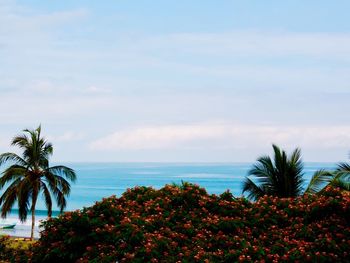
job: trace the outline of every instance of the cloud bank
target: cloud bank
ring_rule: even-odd
[[[121,130],[98,139],[90,143],[90,149],[95,150],[105,151],[157,149],[213,149],[248,149],[254,147],[260,148],[272,143],[276,143],[289,148],[298,147],[303,147],[325,149],[341,147],[345,145],[350,145],[350,126],[335,126],[331,127],[317,126],[303,126],[305,127],[291,126],[261,125],[227,124],[217,124],[172,125],[166,125],[139,127],[127,130]]]

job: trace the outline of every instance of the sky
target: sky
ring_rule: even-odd
[[[41,123],[43,135],[54,145],[53,161],[78,162],[254,162],[258,156],[271,153],[272,142],[289,151],[301,147],[304,161],[335,162],[348,160],[350,149],[350,35],[349,1],[262,1],[209,1],[205,0],[143,1],[82,1],[0,0],[0,152],[17,151],[9,142],[25,128],[34,129]]]

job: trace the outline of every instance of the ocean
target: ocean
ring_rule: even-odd
[[[160,188],[167,184],[178,183],[184,181],[193,183],[205,188],[209,194],[220,194],[228,189],[237,197],[242,196],[241,186],[244,179],[252,165],[251,163],[65,163],[64,165],[74,169],[77,175],[77,179],[76,183],[72,184],[71,195],[68,197],[66,211],[74,210],[93,205],[95,202],[112,195],[120,196],[127,188],[132,188],[136,186],[150,186],[156,189]],[[17,223],[15,229],[11,230],[0,230],[0,234],[7,234],[13,236],[30,236],[30,231],[31,221],[29,215],[27,221],[23,223],[19,222],[16,208],[15,207],[10,215],[0,223]],[[319,169],[334,169],[335,163],[306,163],[304,171],[307,184],[313,173]],[[39,237],[40,228],[38,226],[41,220],[46,220],[46,213],[44,203],[40,197],[37,204],[36,219],[36,225],[35,236]],[[58,214],[58,211],[54,211],[54,216]]]

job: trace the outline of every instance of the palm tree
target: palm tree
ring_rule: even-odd
[[[243,193],[247,191],[249,193],[248,198],[256,199],[265,195],[272,195],[280,197],[296,197],[302,193],[303,177],[303,163],[301,159],[301,153],[299,148],[294,150],[290,157],[287,156],[286,152],[281,150],[277,145],[273,145],[274,155],[273,161],[269,156],[263,156],[258,158],[257,162],[247,174],[257,177],[258,184],[257,184],[247,176],[243,184]]]
[[[305,190],[303,191],[304,176],[303,169],[303,163],[301,157],[301,152],[298,148],[293,151],[289,158],[286,153],[277,146],[273,144],[274,156],[273,161],[269,156],[265,156],[258,158],[257,162],[248,173],[248,175],[243,183],[243,193],[248,191],[248,198],[255,199],[255,200],[265,195],[271,195],[279,197],[296,197],[305,193],[312,194],[320,192],[328,185],[341,187],[344,189],[350,190],[350,185],[349,181],[350,173],[350,165],[343,163],[338,164],[338,169],[333,172],[322,169],[315,172]],[[249,178],[251,176],[257,177],[255,182]]]
[[[49,158],[53,153],[53,149],[52,144],[46,141],[41,135],[41,125],[37,129],[33,130],[24,129],[23,134],[13,138],[11,145],[17,146],[23,151],[21,156],[14,153],[4,153],[0,155],[0,166],[7,163],[9,165],[2,173],[0,180],[0,190],[6,186],[6,190],[2,194],[0,198],[1,212],[1,217],[5,219],[7,215],[11,210],[13,206],[17,201],[19,218],[23,223],[26,219],[29,210],[32,216],[31,235],[31,239],[33,239],[35,222],[35,209],[37,201],[39,195],[42,194],[50,218],[52,214],[52,196],[53,196],[61,212],[66,208],[66,198],[70,192],[70,181],[74,182],[76,179],[76,174],[73,170],[65,166],[49,166]]]

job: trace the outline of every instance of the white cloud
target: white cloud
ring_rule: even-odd
[[[128,131],[123,131],[114,133],[103,138],[99,139],[91,144],[91,148],[96,149],[149,149],[156,148],[154,149],[176,147],[180,144],[182,144],[196,140],[204,140],[220,136],[225,131],[220,127],[212,127],[208,126],[204,127],[200,125],[194,125],[188,126],[176,125],[174,126],[169,126],[147,127],[138,128]]]
[[[337,126],[333,127],[313,126],[293,127],[295,126],[253,125],[209,123],[205,124],[181,125],[150,126],[119,131],[96,140],[89,145],[92,150],[115,150],[170,149],[189,149],[193,148],[198,149],[226,149],[230,148],[235,149],[258,147],[259,148],[274,143],[282,145],[289,148],[299,147],[314,148],[320,148],[324,149],[350,146],[350,126]]]

